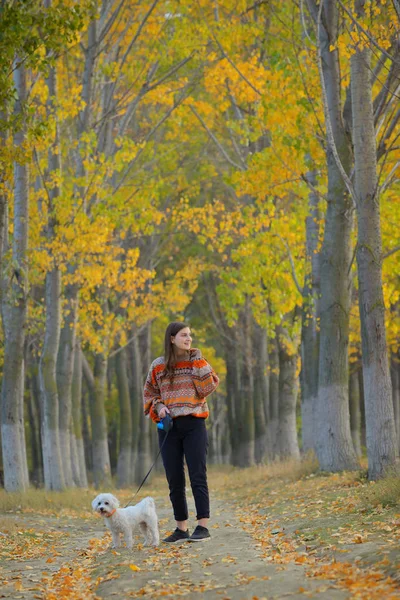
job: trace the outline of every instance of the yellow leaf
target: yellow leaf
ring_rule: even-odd
[[[141,569],[137,566],[133,564],[131,564],[129,565],[131,570],[136,571],[140,571]]]

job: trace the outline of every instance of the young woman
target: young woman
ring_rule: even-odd
[[[192,339],[190,329],[185,323],[173,322],[168,325],[165,335],[165,347],[164,356],[156,359],[151,365],[144,388],[144,412],[151,417],[154,422],[158,422],[168,414],[173,418],[173,424],[161,452],[170,492],[170,497],[177,526],[174,532],[163,541],[171,543],[184,540],[201,541],[211,538],[207,527],[209,516],[209,497],[207,481],[206,460],[208,441],[205,420],[209,414],[205,398],[215,390],[219,382],[217,375],[198,349],[191,348]],[[184,457],[187,464],[191,485],[196,507],[198,524],[191,537],[187,528],[188,513],[185,490]],[[160,447],[167,433],[158,429]]]

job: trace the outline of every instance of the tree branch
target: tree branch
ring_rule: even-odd
[[[398,246],[396,247],[382,255],[382,260],[384,260],[399,251],[400,251],[400,246]]]
[[[362,27],[359,22],[355,19],[350,11],[346,8],[341,0],[337,0],[342,9],[343,9],[352,21],[366,36],[375,47],[379,50],[388,58],[393,62],[397,62],[395,58],[379,45],[369,33],[369,32]],[[321,1],[321,6],[323,3]]]
[[[288,242],[279,234],[274,233],[273,236],[277,237],[282,241],[286,248],[291,267],[291,272],[293,280],[300,295],[303,297],[303,289],[300,285],[297,276],[295,269],[295,266],[293,258]]]
[[[393,177],[400,166],[400,161],[397,161],[393,167],[383,183],[380,187],[379,190],[379,194],[381,194],[385,192],[387,188],[391,185]]]
[[[122,176],[120,180],[113,193],[114,194],[119,190],[128,175],[129,171],[136,162],[143,152],[146,144],[149,140],[159,128],[169,117],[176,108],[182,103],[185,98],[184,93],[181,96],[160,120],[151,130],[145,137],[142,143],[143,144],[136,155],[129,163],[125,169],[125,172]]]
[[[202,118],[197,112],[194,107],[190,104],[190,109],[197,118],[212,140],[218,148],[228,163],[235,168],[241,171],[247,170],[241,165],[232,160],[216,137],[208,127]]]
[[[148,325],[148,321],[145,325],[143,325],[137,329],[136,334],[132,337],[123,345],[118,348],[109,354],[108,358],[110,359],[111,358],[119,353],[134,341],[137,337],[139,335],[143,332]]]
[[[261,97],[264,96],[247,78],[239,69],[231,59],[226,53],[221,44],[212,30],[207,21],[203,13],[203,17],[207,28],[211,36],[217,45],[222,55],[229,63],[244,81]],[[201,8],[201,12],[203,12]]]
[[[305,20],[303,4],[303,0],[300,0],[300,11],[302,27],[305,34],[310,43],[314,46],[318,45],[313,41],[308,33],[308,32]]]
[[[399,20],[400,22],[400,1],[398,0],[392,0],[393,5],[397,14]]]
[[[386,150],[385,146],[386,140],[390,138],[396,126],[400,119],[400,109],[398,109],[398,110],[394,117],[391,119],[390,124],[386,132],[382,138],[379,144],[377,154],[377,159],[379,160],[384,154]]]

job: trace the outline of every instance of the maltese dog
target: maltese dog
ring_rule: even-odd
[[[154,501],[151,497],[147,497],[134,506],[130,506],[126,508],[119,508],[119,502],[116,497],[108,493],[104,493],[97,496],[92,503],[93,510],[105,518],[105,522],[112,534],[113,548],[117,548],[121,546],[121,534],[123,534],[128,548],[132,550],[133,540],[133,531],[138,525],[145,539],[145,545],[150,545],[157,546],[159,542],[158,520]]]

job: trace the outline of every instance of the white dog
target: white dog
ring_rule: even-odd
[[[110,493],[104,493],[97,496],[92,503],[92,509],[105,518],[105,522],[112,534],[113,548],[118,548],[121,544],[121,534],[123,534],[128,548],[132,550],[133,540],[133,530],[138,526],[145,538],[145,545],[150,545],[157,546],[159,542],[158,518],[156,513],[154,500],[150,497],[147,497],[134,506],[130,506],[126,508],[119,508],[119,502],[117,498]]]

